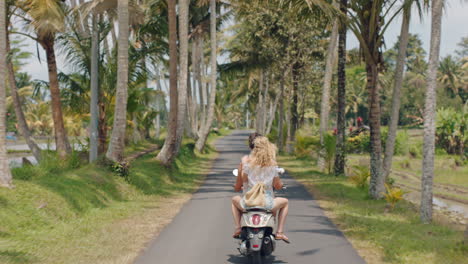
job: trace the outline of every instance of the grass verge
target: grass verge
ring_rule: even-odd
[[[369,263],[454,263],[466,263],[468,255],[468,246],[462,244],[463,238],[463,232],[444,225],[435,220],[433,224],[424,224],[420,222],[417,208],[409,202],[403,201],[397,204],[395,209],[389,213],[385,210],[386,202],[382,200],[377,201],[369,199],[367,191],[354,187],[346,178],[330,176],[320,173],[311,160],[305,159],[299,159],[289,156],[281,156],[278,161],[295,178],[305,185],[317,200],[325,212],[344,233],[365,260]]]
[[[172,219],[198,186],[211,166],[211,162],[217,154],[209,145],[205,153],[194,154],[194,142],[185,141],[179,155],[172,167],[165,167],[155,162],[155,153],[148,154],[131,163],[130,176],[126,179],[115,175],[108,169],[91,164],[82,166],[75,164],[77,158],[72,157],[66,162],[58,162],[48,158],[37,166],[14,169],[15,190],[0,189],[0,263],[131,263],[145,245],[151,239]],[[216,137],[210,136],[210,142]]]

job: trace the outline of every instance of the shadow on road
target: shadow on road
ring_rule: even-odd
[[[248,264],[250,263],[249,258],[244,256],[238,255],[234,255],[230,254],[232,255],[228,255],[227,263],[242,264]],[[265,264],[274,264],[289,263],[282,260],[278,259],[274,256],[270,256],[266,258],[265,258],[263,262]]]

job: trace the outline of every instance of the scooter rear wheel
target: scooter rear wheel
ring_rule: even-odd
[[[250,260],[251,258],[251,264],[262,264],[263,262],[263,257],[259,251],[255,252],[252,252],[251,255]]]

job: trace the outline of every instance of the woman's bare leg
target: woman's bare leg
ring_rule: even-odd
[[[288,203],[288,199],[280,197],[274,199],[274,204],[273,213],[275,214],[277,213],[278,228],[277,229],[277,235],[281,235],[285,238],[287,239],[287,237],[283,234],[284,230],[284,227],[289,208]]]
[[[234,196],[232,199],[232,213],[234,220],[235,230],[235,234],[239,232],[240,232],[241,229],[240,225],[241,215],[242,208],[240,204],[241,198],[240,196]]]

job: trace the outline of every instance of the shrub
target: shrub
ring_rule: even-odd
[[[370,171],[368,167],[366,166],[358,165],[354,165],[356,166],[353,166],[352,174],[349,178],[350,181],[357,187],[362,189],[366,189],[368,186],[368,180],[370,177]]]
[[[385,199],[392,210],[395,208],[396,203],[397,203],[403,199],[403,195],[406,193],[404,191],[397,187],[393,187],[387,184],[385,184],[386,191],[387,191],[384,195]]]
[[[370,149],[370,132],[364,132],[352,137],[348,137],[346,144],[347,144],[347,148],[348,152],[353,153],[369,153]],[[406,155],[409,150],[408,142],[409,138],[407,131],[397,131],[395,142],[395,146],[394,155]],[[388,130],[386,127],[382,127],[381,134],[382,146],[385,152],[385,146],[388,135]]]
[[[369,132],[364,132],[352,137],[348,137],[346,143],[347,147],[347,151],[350,153],[368,153],[370,149],[370,136]]]
[[[317,150],[319,145],[320,145],[320,140],[318,136],[305,136],[297,135],[296,139],[295,148],[295,155],[298,157],[306,157],[310,156],[310,155],[313,150]]]
[[[130,164],[129,162],[125,161],[121,162],[115,162],[112,166],[111,168],[113,172],[117,174],[118,176],[122,177],[128,181],[129,180]]]
[[[468,127],[468,104],[465,104],[462,111],[457,111],[452,108],[442,108],[437,111],[436,128],[436,142],[437,146],[444,149],[447,153],[452,154],[465,155],[465,147],[468,143],[468,135],[465,133]]]
[[[331,172],[334,161],[334,158],[336,150],[336,136],[332,135],[333,134],[326,133],[324,137],[323,153],[325,162],[328,169],[328,174],[332,173]]]
[[[387,177],[386,182],[389,186],[393,186],[395,183],[395,179],[391,177]]]
[[[422,142],[419,142],[415,144],[411,144],[409,147],[409,153],[412,158],[420,158],[422,155]]]
[[[409,140],[409,136],[406,130],[402,131],[398,131],[396,135],[395,145],[394,154],[397,155],[407,155],[409,151],[409,143],[408,145]],[[385,146],[385,145],[386,144],[382,145]]]

